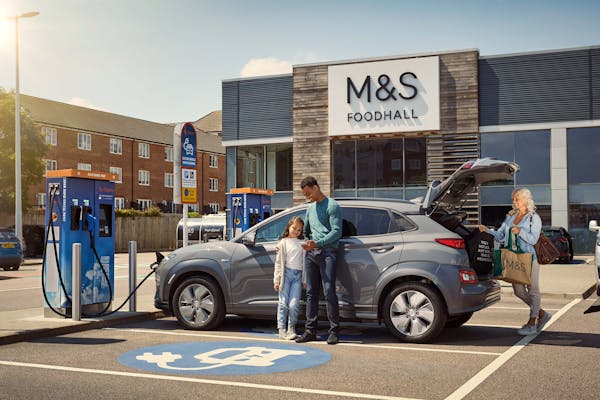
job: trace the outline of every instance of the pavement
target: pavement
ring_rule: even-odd
[[[63,335],[81,331],[101,328],[139,321],[161,318],[166,316],[163,312],[154,308],[153,299],[154,295],[149,289],[154,287],[154,277],[150,276],[141,288],[146,288],[145,292],[137,296],[135,312],[130,312],[128,303],[119,311],[105,317],[91,318],[83,318],[79,321],[65,318],[44,316],[44,307],[38,307],[10,311],[0,311],[0,345],[7,344],[44,337]],[[569,299],[586,298],[595,293],[596,279],[593,262],[593,256],[581,256],[576,258],[569,264],[553,264],[541,266],[540,283],[543,298],[564,298]],[[514,296],[511,285],[501,281],[502,297]],[[153,253],[138,254],[138,266],[140,259],[147,260],[155,258]],[[125,299],[115,296],[114,304],[120,305]]]

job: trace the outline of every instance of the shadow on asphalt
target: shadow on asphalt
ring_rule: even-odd
[[[66,336],[58,336],[60,337],[39,338],[41,339],[30,340],[27,342],[34,343],[44,343],[76,345],[103,345],[117,343],[127,341],[124,339],[118,339],[96,338],[82,338]]]

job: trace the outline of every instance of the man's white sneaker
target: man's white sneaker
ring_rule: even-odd
[[[526,324],[521,328],[517,330],[517,332],[519,335],[526,336],[536,333],[537,333],[537,329],[536,325],[532,325]]]
[[[537,327],[537,331],[540,332],[552,317],[552,314],[546,311],[545,311],[544,315],[542,318],[538,319]]]

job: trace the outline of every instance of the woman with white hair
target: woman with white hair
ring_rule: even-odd
[[[479,230],[493,235],[495,240],[506,244],[511,232],[515,235],[522,251],[532,254],[531,285],[526,285],[513,283],[513,290],[516,296],[526,303],[530,309],[529,321],[518,330],[518,334],[526,336],[540,331],[551,318],[551,314],[541,308],[541,299],[539,281],[540,268],[534,247],[541,233],[542,222],[540,217],[535,211],[535,205],[530,190],[526,188],[521,188],[513,191],[512,196],[512,209],[501,226],[498,230],[490,229],[483,225],[479,225]]]

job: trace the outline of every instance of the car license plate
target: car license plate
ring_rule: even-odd
[[[2,248],[14,248],[15,246],[15,244],[13,243],[3,243],[2,246]]]

